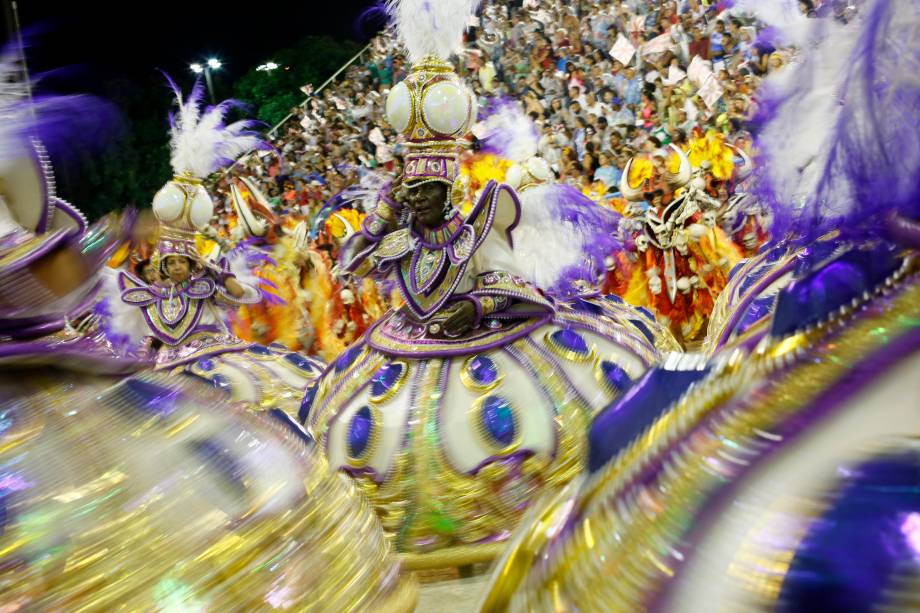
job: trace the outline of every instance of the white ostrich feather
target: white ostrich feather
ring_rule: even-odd
[[[798,0],[738,0],[733,7],[732,13],[750,15],[767,25],[777,29],[777,33],[786,44],[800,44],[808,33],[811,21],[800,11]]]
[[[255,149],[264,149],[267,145],[261,136],[252,130],[256,122],[248,120],[238,121],[228,125],[223,124],[227,115],[237,104],[230,100],[202,110],[203,87],[199,81],[186,100],[177,86],[170,80],[179,108],[171,117],[170,140],[172,169],[177,175],[189,174],[202,180],[220,168],[230,165],[239,157]]]
[[[427,55],[434,55],[445,60],[463,51],[463,35],[470,21],[481,0],[387,0],[386,9],[396,28],[400,42],[405,46],[411,63],[417,63]]]
[[[514,162],[524,162],[537,155],[539,140],[539,135],[536,125],[531,118],[527,116],[519,102],[510,100],[499,100],[494,102],[493,111],[478,124],[473,131],[482,142],[483,150],[497,155]]]
[[[917,175],[920,168],[920,67],[920,3],[915,0],[873,0],[860,5],[858,16],[845,26],[830,19],[812,19],[806,45],[802,47],[793,63],[766,82],[761,94],[763,104],[774,110],[758,140],[766,183],[780,219],[798,219],[799,229],[825,231],[831,228],[875,224],[889,208],[915,209],[917,200]]]

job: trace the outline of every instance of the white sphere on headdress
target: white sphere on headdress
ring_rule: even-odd
[[[159,221],[170,226],[192,230],[197,230],[207,226],[214,213],[214,204],[204,187],[200,185],[187,185],[170,181],[156,194],[153,200],[153,211]]]
[[[173,182],[168,182],[162,189],[158,191],[153,200],[153,211],[159,221],[169,223],[178,220],[182,215],[186,196],[182,189]]]
[[[505,179],[504,183],[514,189],[518,189],[520,187],[523,180],[524,170],[520,164],[515,164],[510,167],[506,173]]]
[[[424,94],[422,105],[423,118],[427,126],[435,133],[445,136],[456,136],[467,128],[471,118],[472,102],[468,92],[462,85],[449,81],[445,81],[432,85]]]
[[[200,229],[208,224],[214,213],[214,205],[212,200],[207,191],[203,187],[198,186],[192,199],[189,214],[189,218],[194,228]]]
[[[389,123],[397,132],[405,132],[409,127],[412,114],[412,101],[408,86],[404,81],[392,88],[387,97],[386,106],[386,112]]]
[[[554,180],[555,176],[548,161],[540,157],[532,157],[527,162],[527,167],[528,171],[533,177],[541,182],[549,182]]]

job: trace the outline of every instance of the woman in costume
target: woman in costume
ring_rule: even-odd
[[[449,1],[435,3],[405,0],[393,4],[397,27],[414,65],[408,77],[392,89],[387,104],[389,122],[406,137],[405,171],[397,184],[380,192],[375,210],[364,221],[361,234],[348,242],[339,260],[342,274],[394,276],[406,305],[378,320],[361,340],[337,358],[305,399],[300,416],[324,447],[332,465],[352,474],[371,500],[398,549],[408,553],[408,563],[417,567],[467,564],[492,558],[530,500],[545,486],[560,486],[580,471],[585,451],[584,429],[590,416],[607,404],[659,357],[654,342],[667,333],[637,311],[632,313],[649,337],[619,323],[622,305],[612,301],[578,298],[558,302],[530,282],[539,267],[546,276],[562,277],[583,257],[559,238],[568,235],[562,219],[552,233],[538,233],[511,187],[490,181],[466,216],[457,211],[463,191],[458,181],[458,138],[464,137],[474,114],[472,99],[445,59],[455,50],[475,2]],[[518,238],[536,236],[543,245],[525,247]],[[539,261],[518,256],[523,252],[541,256]]]
[[[254,403],[265,408],[280,408],[290,413],[296,412],[303,389],[318,376],[324,366],[321,362],[289,351],[281,345],[261,346],[243,341],[231,331],[225,310],[256,303],[263,299],[256,286],[239,281],[226,258],[212,262],[201,256],[196,247],[197,232],[210,222],[215,207],[201,181],[225,163],[261,144],[259,137],[247,129],[251,122],[242,121],[224,127],[222,119],[231,106],[227,102],[201,113],[202,88],[199,82],[187,100],[175,89],[179,110],[173,120],[171,132],[172,164],[175,175],[154,197],[153,210],[161,226],[154,259],[161,281],[149,284],[125,271],[118,274],[119,298],[134,313],[113,318],[136,334],[146,337],[148,345],[156,345],[156,368],[163,370],[184,369],[212,381],[216,386],[227,389],[233,398]]]
[[[3,527],[0,537],[0,597],[6,610],[330,610],[412,611],[416,600],[412,580],[401,580],[376,517],[354,489],[333,472],[293,422],[232,403],[194,377],[151,371],[144,355],[122,352],[109,341],[92,310],[104,280],[101,270],[119,242],[128,238],[131,225],[106,222],[88,226],[78,210],[55,196],[50,162],[33,136],[46,110],[56,111],[54,100],[27,106],[13,78],[15,67],[0,62],[4,90],[0,100],[0,330],[0,411],[5,425],[0,432],[0,499]],[[89,113],[86,100],[73,98],[63,106]]]
[[[920,414],[917,409],[920,356],[920,195],[916,178],[920,168],[920,91],[913,71],[919,55],[913,41],[920,24],[920,3],[876,0],[860,5],[860,14],[847,25],[822,17],[795,26],[800,56],[768,86],[765,104],[772,112],[757,144],[765,159],[761,191],[770,195],[783,231],[790,230],[805,253],[792,281],[781,290],[758,345],[731,347],[711,361],[662,366],[633,388],[628,399],[599,416],[592,428],[592,472],[530,517],[534,523],[519,535],[496,571],[484,611],[633,610],[690,611],[718,609],[785,611],[914,611],[918,605],[920,490]]]

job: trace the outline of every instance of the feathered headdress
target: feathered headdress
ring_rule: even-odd
[[[412,64],[422,63],[426,57],[432,56],[445,60],[463,50],[463,35],[469,25],[469,20],[479,6],[481,0],[386,0],[386,11],[397,31],[399,39],[406,50],[409,59]]]
[[[874,233],[891,214],[916,219],[920,216],[920,81],[920,50],[915,36],[920,29],[920,3],[913,0],[872,0],[861,7],[859,17],[846,26],[831,19],[812,19],[807,43],[792,64],[765,83],[763,126],[757,140],[763,159],[759,184],[761,201],[771,203],[776,212],[776,224],[808,240],[836,228],[851,234]]]
[[[219,169],[231,164],[240,156],[256,149],[268,149],[266,141],[253,128],[261,124],[252,120],[241,120],[227,125],[225,121],[229,111],[242,105],[233,99],[224,101],[217,105],[202,109],[204,90],[202,82],[197,81],[187,99],[183,98],[182,92],[173,80],[166,76],[176,98],[178,109],[170,114],[170,160],[173,171],[178,176],[185,175],[203,179]]]
[[[239,106],[236,101],[230,100],[202,109],[203,85],[198,80],[186,100],[175,82],[166,76],[179,108],[170,114],[170,160],[175,176],[154,196],[153,209],[161,225],[160,239],[156,256],[161,263],[167,255],[197,256],[194,239],[196,232],[208,224],[213,214],[213,203],[201,181],[217,170],[234,162],[238,157],[255,149],[269,146],[252,128],[259,123],[245,119],[226,126],[225,119],[230,110]]]

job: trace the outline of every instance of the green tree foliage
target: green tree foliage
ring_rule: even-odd
[[[101,95],[119,108],[122,116],[119,124],[106,127],[108,133],[100,135],[88,135],[89,140],[103,141],[104,146],[86,150],[66,152],[66,157],[54,160],[60,195],[74,203],[92,220],[112,211],[131,205],[141,208],[149,206],[154,194],[170,177],[167,119],[171,101],[170,93],[160,75],[156,74],[144,82],[118,78],[105,83]]]
[[[361,49],[361,44],[348,40],[337,40],[326,37],[307,37],[292,47],[277,52],[270,58],[280,66],[274,71],[259,71],[253,68],[238,80],[234,88],[234,97],[252,106],[257,118],[273,126],[286,117],[292,108],[304,100],[304,95],[300,89],[304,85],[311,84],[318,87]]]
[[[60,195],[82,209],[92,221],[109,212],[131,205],[141,208],[148,207],[155,193],[171,176],[168,143],[168,114],[172,108],[173,96],[161,75],[152,71],[150,77],[144,80],[116,79],[105,83],[100,95],[119,107],[123,116],[121,125],[111,128],[106,136],[107,145],[101,150],[69,151],[66,158],[54,159]],[[273,126],[284,118],[292,108],[305,99],[300,88],[307,84],[320,85],[360,50],[362,45],[353,41],[338,41],[328,37],[308,37],[292,47],[275,53],[272,59],[281,67],[271,72],[256,71],[254,67],[237,81],[233,88],[233,96],[251,107],[247,113]],[[180,82],[187,93],[192,83]],[[227,95],[221,87],[217,94]]]

